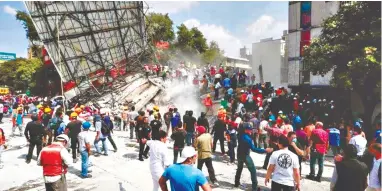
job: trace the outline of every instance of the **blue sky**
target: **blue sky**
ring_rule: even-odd
[[[230,56],[239,56],[239,48],[245,46],[250,48],[251,43],[259,41],[260,39],[269,37],[280,38],[282,34],[283,30],[287,30],[288,22],[288,2],[227,2],[206,1],[198,2],[194,1],[162,2],[147,2],[151,12],[169,13],[171,19],[173,20],[175,25],[179,25],[183,23],[189,27],[197,26],[203,32],[208,41],[214,40],[218,42],[219,46]],[[0,6],[0,34],[0,52],[10,52],[15,53],[19,56],[26,56],[27,52],[28,42],[25,36],[25,32],[20,22],[16,21],[14,14],[16,10],[25,10],[23,2],[13,2],[1,1]]]

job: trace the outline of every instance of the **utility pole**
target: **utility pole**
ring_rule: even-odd
[[[57,62],[57,66],[60,66],[61,70],[62,69],[60,63],[61,58],[60,54],[59,35],[59,18],[57,13],[56,15],[56,22],[57,38],[57,56],[58,60]],[[63,84],[63,80],[61,75],[61,81],[60,79],[61,87],[61,91],[63,98],[63,104],[62,102],[63,109],[63,113],[66,113],[66,99],[64,95]]]

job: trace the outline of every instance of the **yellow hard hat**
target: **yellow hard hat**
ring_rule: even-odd
[[[18,107],[17,110],[18,111],[22,111],[22,107]]]
[[[153,107],[153,110],[159,111],[159,105],[158,107],[157,105]]]
[[[70,116],[71,118],[76,117],[79,115],[75,112],[72,112]]]
[[[44,111],[46,113],[50,113],[51,111],[51,109],[49,108],[45,108]]]
[[[43,107],[40,103],[38,106],[37,104],[37,109],[39,109]]]
[[[77,108],[76,107],[75,112],[79,113],[83,111],[82,110],[81,108]]]
[[[124,110],[128,110],[128,106],[124,106],[123,109]]]
[[[211,97],[211,95],[209,94],[207,94],[207,97]]]
[[[81,105],[80,108],[83,109],[86,107],[83,105]]]

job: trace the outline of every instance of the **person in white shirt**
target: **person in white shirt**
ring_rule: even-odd
[[[295,189],[295,186],[299,190],[300,185],[299,162],[297,155],[288,150],[289,140],[284,136],[280,136],[278,141],[278,145],[280,150],[273,152],[270,158],[269,165],[266,176],[265,182],[266,187],[272,175],[272,182],[271,189],[277,191],[282,190],[287,191],[291,191]]]
[[[144,143],[145,141],[148,147],[150,147],[150,167],[153,183],[153,191],[157,191],[160,187],[158,182],[163,173],[165,169],[166,168],[172,164],[172,162],[170,158],[169,159],[170,154],[168,152],[167,145],[166,147],[167,138],[167,134],[164,130],[160,130],[159,135],[160,140],[148,140],[150,141],[143,140]]]
[[[137,134],[135,129],[136,123],[135,119],[137,119],[135,118],[139,116],[137,115],[139,115],[137,111],[135,111],[135,106],[132,106],[131,110],[128,114],[128,116],[129,120],[128,118],[130,125],[129,123],[130,133],[130,139],[133,139],[134,131],[137,138]]]
[[[90,178],[92,177],[91,174],[88,174],[89,160],[89,156],[91,155],[90,144],[90,136],[89,131],[88,131],[91,126],[90,122],[84,122],[82,125],[83,131],[78,134],[78,138],[79,148],[80,151],[82,164],[81,165],[81,174],[82,178]]]
[[[260,144],[263,142],[264,149],[267,148],[267,131],[265,130],[268,126],[269,127],[268,121],[266,120],[264,115],[261,115],[261,121],[259,127],[259,146],[260,148]]]
[[[363,155],[366,149],[367,141],[362,135],[362,130],[359,124],[354,127],[354,132],[358,134],[354,136],[350,139],[349,144],[353,144],[357,149],[357,156],[360,157]]]
[[[98,157],[101,153],[101,150],[98,144],[101,140],[102,142],[103,149],[104,151],[104,155],[107,156],[108,156],[108,149],[106,141],[106,139],[108,135],[104,135],[101,131],[102,127],[102,121],[101,116],[97,115],[95,117],[95,122],[96,136],[94,141],[94,145],[96,149],[96,154],[94,156]]]
[[[379,143],[375,143],[371,145],[370,150],[372,154],[376,157],[374,157],[374,161],[372,169],[369,175],[369,179],[368,186],[366,190],[367,191],[380,191],[381,189],[381,184],[382,180],[380,179],[381,167],[382,163],[381,152],[381,144]]]

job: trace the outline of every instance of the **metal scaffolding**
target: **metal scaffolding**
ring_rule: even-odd
[[[145,59],[149,55],[148,50],[145,21],[145,15],[147,11],[143,6],[144,2],[140,1],[96,1],[92,2],[86,1],[24,1],[41,40],[43,43],[64,84],[64,94],[67,99],[75,97],[90,97],[111,91],[113,82],[118,79],[118,76],[123,76],[130,72],[135,72],[141,70],[141,61]]]

